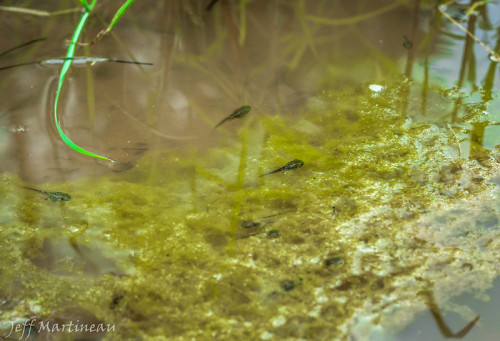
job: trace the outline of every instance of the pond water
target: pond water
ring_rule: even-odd
[[[13,339],[60,340],[88,339],[125,340],[388,340],[499,339],[500,169],[500,122],[498,67],[489,54],[499,47],[500,5],[493,3],[477,6],[450,2],[440,7],[433,1],[186,0],[134,2],[109,33],[92,45],[76,45],[75,57],[109,58],[104,62],[74,60],[61,88],[56,114],[62,132],[79,147],[112,160],[98,159],[69,148],[57,130],[54,109],[62,63],[74,30],[84,13],[79,1],[16,1],[0,0],[0,237],[0,335]],[[91,11],[79,42],[91,42],[111,21],[122,2],[98,0]],[[466,28],[480,43],[463,33]]]

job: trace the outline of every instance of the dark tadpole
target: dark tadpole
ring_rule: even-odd
[[[403,47],[407,49],[411,49],[413,47],[413,43],[406,35],[404,36]]]
[[[221,125],[227,121],[239,118],[243,118],[251,109],[251,107],[247,105],[246,105],[239,107],[240,108],[234,110],[230,115],[226,117],[221,121],[213,128],[214,130]]]
[[[300,160],[296,159],[294,159],[283,166],[273,171],[266,173],[260,176],[263,176],[279,172],[286,170],[291,170],[299,168],[303,166],[304,164],[304,162]]]
[[[23,188],[26,189],[34,191],[45,195],[46,199],[50,199],[50,201],[55,202],[60,202],[67,201],[71,200],[71,196],[69,194],[62,192],[51,192],[38,189],[31,187],[24,186]]]

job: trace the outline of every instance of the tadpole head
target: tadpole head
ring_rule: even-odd
[[[231,115],[232,117],[236,118],[240,118],[245,116],[251,109],[251,107],[247,105],[245,105],[235,110]]]

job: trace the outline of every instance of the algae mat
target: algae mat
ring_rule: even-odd
[[[1,268],[0,297],[2,332],[8,335],[13,325],[31,319],[37,325],[29,330],[38,338],[68,339],[99,336],[109,340],[156,339],[174,340],[361,339],[378,330],[396,332],[412,321],[415,314],[469,290],[482,294],[497,276],[500,246],[498,216],[499,153],[471,143],[466,153],[456,136],[472,122],[486,122],[485,112],[479,112],[450,126],[416,122],[403,113],[406,105],[406,84],[402,82],[374,94],[368,87],[325,93],[313,100],[298,117],[278,117],[256,110],[233,136],[229,132],[220,147],[201,151],[193,147],[149,153],[128,171],[102,178],[39,185],[41,189],[71,193],[71,201],[52,202],[44,199],[44,194],[21,188],[25,185],[13,174],[1,174],[0,201]],[[262,176],[294,159],[304,160],[304,167]],[[91,323],[101,328],[99,332],[82,329]],[[476,315],[467,310],[462,315],[471,321]]]

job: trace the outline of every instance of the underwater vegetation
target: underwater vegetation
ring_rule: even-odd
[[[105,337],[115,339],[163,336],[167,337],[226,338],[259,339],[271,334],[277,337],[316,339],[341,337],[357,312],[371,302],[368,311],[382,324],[392,325],[394,314],[408,319],[415,309],[402,314],[405,306],[425,307],[424,298],[409,293],[432,289],[432,284],[445,282],[447,271],[458,271],[463,281],[448,282],[456,293],[467,289],[465,284],[476,276],[493,277],[491,262],[500,245],[492,239],[479,250],[470,249],[474,239],[498,234],[498,226],[486,225],[487,232],[470,231],[452,248],[439,248],[440,240],[430,235],[442,233],[426,223],[441,206],[466,204],[473,197],[487,211],[487,197],[495,185],[488,182],[498,173],[498,151],[481,154],[481,160],[457,157],[455,138],[451,130],[413,122],[400,113],[402,84],[386,85],[385,96],[374,96],[368,91],[347,90],[325,93],[314,108],[306,108],[297,121],[274,115],[241,129],[237,143],[184,158],[182,150],[150,152],[130,170],[100,179],[80,180],[58,185],[56,189],[71,193],[71,201],[53,202],[19,194],[20,179],[10,174],[2,174],[1,188],[0,235],[5,242],[1,252],[2,320],[12,321],[30,317],[45,321],[97,321],[117,327]],[[259,178],[259,174],[293,155],[305,160],[301,169]]]
[[[0,337],[33,339],[178,340],[342,340],[369,339],[381,331],[395,335],[424,311],[430,312],[442,337],[460,338],[477,328],[484,313],[451,303],[455,297],[469,292],[486,301],[488,288],[498,276],[499,230],[500,141],[494,133],[500,119],[495,81],[497,47],[473,48],[475,24],[487,29],[486,2],[477,2],[454,13],[454,2],[412,1],[379,2],[373,9],[367,2],[359,2],[360,13],[334,20],[343,5],[329,12],[328,1],[265,2],[227,0],[166,2],[160,6],[131,1],[99,7],[97,1],[79,1],[79,7],[59,13],[36,10],[39,16],[54,18],[65,15],[72,28],[62,57],[36,57],[25,51],[25,61],[1,64],[0,72],[19,72],[25,67],[57,65],[53,86],[47,86],[44,118],[49,144],[35,134],[30,145],[53,151],[58,175],[32,181],[23,168],[0,172]],[[356,25],[402,8],[414,15],[409,31],[393,33],[402,58],[395,62],[378,50]],[[432,79],[432,50],[442,36],[464,42],[463,58],[452,88]],[[141,31],[137,46],[157,46],[145,32],[161,35],[162,59],[153,60],[140,49],[131,52],[115,34],[121,24]],[[366,47],[366,56],[336,60],[321,53],[329,44],[345,50],[342,27],[347,26],[358,44]],[[31,127],[24,123],[5,130],[8,143],[0,138],[2,150],[23,144],[22,134]],[[114,38],[129,58],[114,56],[96,57],[90,52]],[[0,58],[42,46],[49,36],[1,50]],[[64,162],[78,169],[97,159],[105,160],[106,172],[96,175],[60,166]],[[134,14],[161,8],[161,26],[135,19]],[[252,57],[264,44],[246,50],[246,43],[259,39],[270,44],[259,64]],[[488,69],[479,87],[475,59],[489,56]],[[463,323],[460,327],[446,325],[448,311],[458,312]],[[14,109],[0,115],[1,122],[22,122]],[[68,136],[79,136],[91,150],[106,150],[95,154],[75,144]],[[112,83],[109,68],[133,75]],[[0,10],[31,12],[7,1]],[[120,137],[120,148],[105,148],[114,133]],[[119,122],[128,121],[144,135],[123,129]],[[419,15],[425,15],[431,24],[419,32]],[[290,21],[280,24],[282,11],[298,25],[292,31]],[[77,92],[80,78],[86,78],[85,92]],[[89,117],[79,121],[74,117],[87,110]],[[186,85],[176,87],[178,72]],[[299,86],[308,82],[315,86],[307,91]],[[46,173],[51,166],[35,169],[35,173]],[[7,75],[0,83],[5,91],[9,81]],[[259,17],[271,26],[256,26]],[[193,124],[185,131],[179,122]],[[127,92],[129,82],[135,85],[133,92]],[[84,74],[75,67],[85,63]],[[15,150],[21,160],[24,150]],[[101,69],[90,69],[103,61]],[[96,108],[103,108],[100,120]],[[122,154],[134,156],[122,161]],[[119,93],[121,101],[110,98]]]

